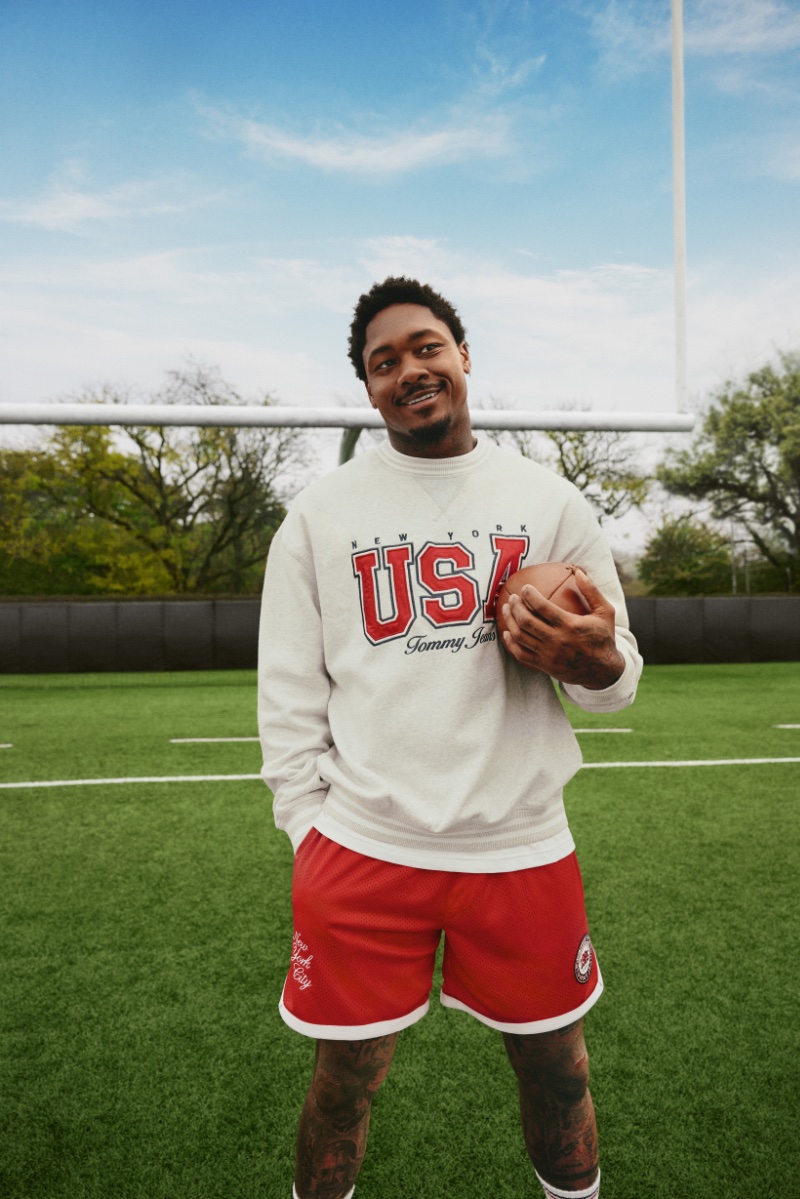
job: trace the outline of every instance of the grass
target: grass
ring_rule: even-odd
[[[0,1194],[16,1199],[289,1199],[296,1120],[310,1069],[311,1046],[283,1025],[276,1011],[291,933],[289,844],[272,826],[268,792],[259,782],[118,785],[0,791],[0,1038]],[[799,766],[775,765],[583,771],[566,797],[607,993],[586,1022],[603,1154],[603,1199],[781,1196],[796,1173],[796,997],[800,980],[796,935]],[[258,772],[257,744],[169,745],[169,737],[254,735],[254,676],[246,671],[217,674],[38,676],[0,677],[0,743],[0,780]],[[376,1100],[369,1151],[356,1192],[363,1199],[521,1199],[536,1193],[519,1132],[513,1084],[498,1037],[468,1018],[433,1004],[429,1017],[403,1034],[389,1080]],[[581,736],[586,761],[800,756],[800,731],[775,730],[775,723],[800,723],[800,675],[796,664],[650,668],[634,708],[608,717],[569,712],[578,727],[634,727],[633,735]]]

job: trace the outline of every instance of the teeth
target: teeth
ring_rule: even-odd
[[[433,389],[402,402],[407,406],[412,406],[431,398],[437,394],[437,390]]]

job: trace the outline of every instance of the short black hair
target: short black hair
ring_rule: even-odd
[[[466,331],[455,307],[433,288],[414,279],[400,276],[386,278],[383,282],[374,284],[370,291],[361,295],[355,307],[348,345],[348,354],[359,379],[366,383],[367,379],[363,358],[367,327],[373,318],[386,308],[396,304],[415,304],[426,307],[440,320],[448,326],[458,346],[466,340]]]

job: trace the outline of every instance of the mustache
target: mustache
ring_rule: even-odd
[[[421,394],[427,392],[440,390],[442,386],[441,382],[436,384],[432,383],[412,385],[403,392],[403,398],[410,398],[417,394]]]

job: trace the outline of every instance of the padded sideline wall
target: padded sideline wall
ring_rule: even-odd
[[[254,600],[86,601],[0,602],[0,673],[41,673],[105,671],[159,671],[255,668],[260,601]]]
[[[255,668],[256,664],[259,599],[246,600],[142,601],[89,600],[73,601],[0,601],[0,673],[45,673],[103,671],[157,671]],[[647,664],[800,660],[800,595],[696,598],[637,598],[627,601],[631,624]]]
[[[646,663],[655,664],[753,662],[800,660],[800,596],[735,596],[737,597],[635,598],[627,601],[631,625]]]

